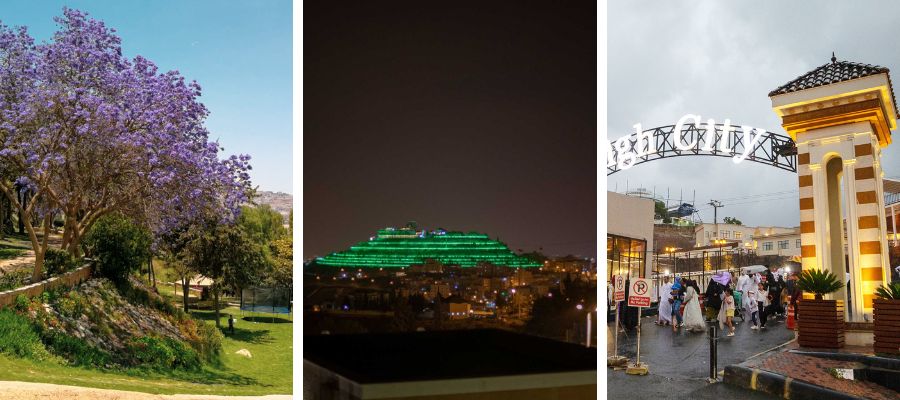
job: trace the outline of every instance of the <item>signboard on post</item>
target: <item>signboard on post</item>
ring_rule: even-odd
[[[643,278],[633,278],[630,283],[631,286],[628,298],[628,306],[635,307],[649,307],[651,304],[650,284],[648,280]]]
[[[614,278],[614,302],[625,301],[625,277],[617,274]]]

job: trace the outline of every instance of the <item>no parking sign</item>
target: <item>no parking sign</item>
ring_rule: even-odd
[[[625,280],[624,276],[618,275],[614,275],[614,302],[625,301]]]
[[[651,303],[650,292],[651,287],[648,280],[643,278],[633,278],[630,283],[631,286],[628,298],[628,306],[637,307],[649,307]]]

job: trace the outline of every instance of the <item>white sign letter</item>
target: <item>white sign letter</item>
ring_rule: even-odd
[[[706,139],[702,148],[703,151],[712,151],[716,139],[715,120],[713,119],[708,119],[706,125]]]
[[[686,114],[680,118],[676,124],[673,132],[674,138],[674,142],[677,149],[682,150],[691,150],[696,144],[696,139],[688,143],[684,143],[682,136],[682,131],[684,123],[688,120],[693,120],[695,125],[700,124],[700,116],[692,114]]]
[[[755,135],[753,134],[755,129],[749,126],[742,125],[742,129],[744,133],[744,137],[745,139],[749,138],[749,143],[744,143],[744,149],[743,153],[739,156],[733,156],[733,163],[737,164],[743,161],[748,157],[750,153],[765,133],[764,129],[762,132]]]

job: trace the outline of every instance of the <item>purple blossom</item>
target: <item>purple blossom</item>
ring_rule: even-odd
[[[5,60],[0,75],[0,170],[17,172],[16,184],[50,188],[56,197],[42,197],[43,213],[58,210],[84,215],[107,206],[142,219],[160,234],[205,215],[218,215],[225,219],[233,219],[251,187],[249,177],[250,159],[247,155],[221,156],[221,145],[211,140],[204,123],[209,111],[199,100],[201,88],[197,82],[187,81],[176,71],[160,72],[153,62],[141,56],[123,58],[120,38],[103,23],[78,10],[64,8],[62,16],[54,19],[60,27],[49,42],[36,44],[24,27],[12,29],[0,23],[0,59]]]

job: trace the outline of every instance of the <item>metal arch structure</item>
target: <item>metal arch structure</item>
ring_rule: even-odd
[[[730,157],[744,153],[747,144],[753,144],[745,160],[756,162],[791,172],[797,172],[797,152],[795,142],[788,136],[759,129],[750,129],[749,135],[763,135],[754,141],[741,126],[729,125],[726,133],[725,124],[714,124],[714,132],[708,132],[709,126],[705,124],[684,123],[680,132],[675,132],[676,124],[644,130],[642,137],[649,136],[649,140],[643,140],[638,145],[639,137],[636,133],[623,138],[624,152],[617,144],[618,140],[608,145],[607,177],[621,170],[619,163],[620,153],[630,152],[635,155],[635,161],[627,166],[629,167],[659,159],[687,156],[707,156]],[[691,148],[683,149],[676,146],[676,138],[684,143],[695,143]],[[706,142],[710,134],[714,134],[712,146]],[[720,145],[724,139],[725,152]]]

